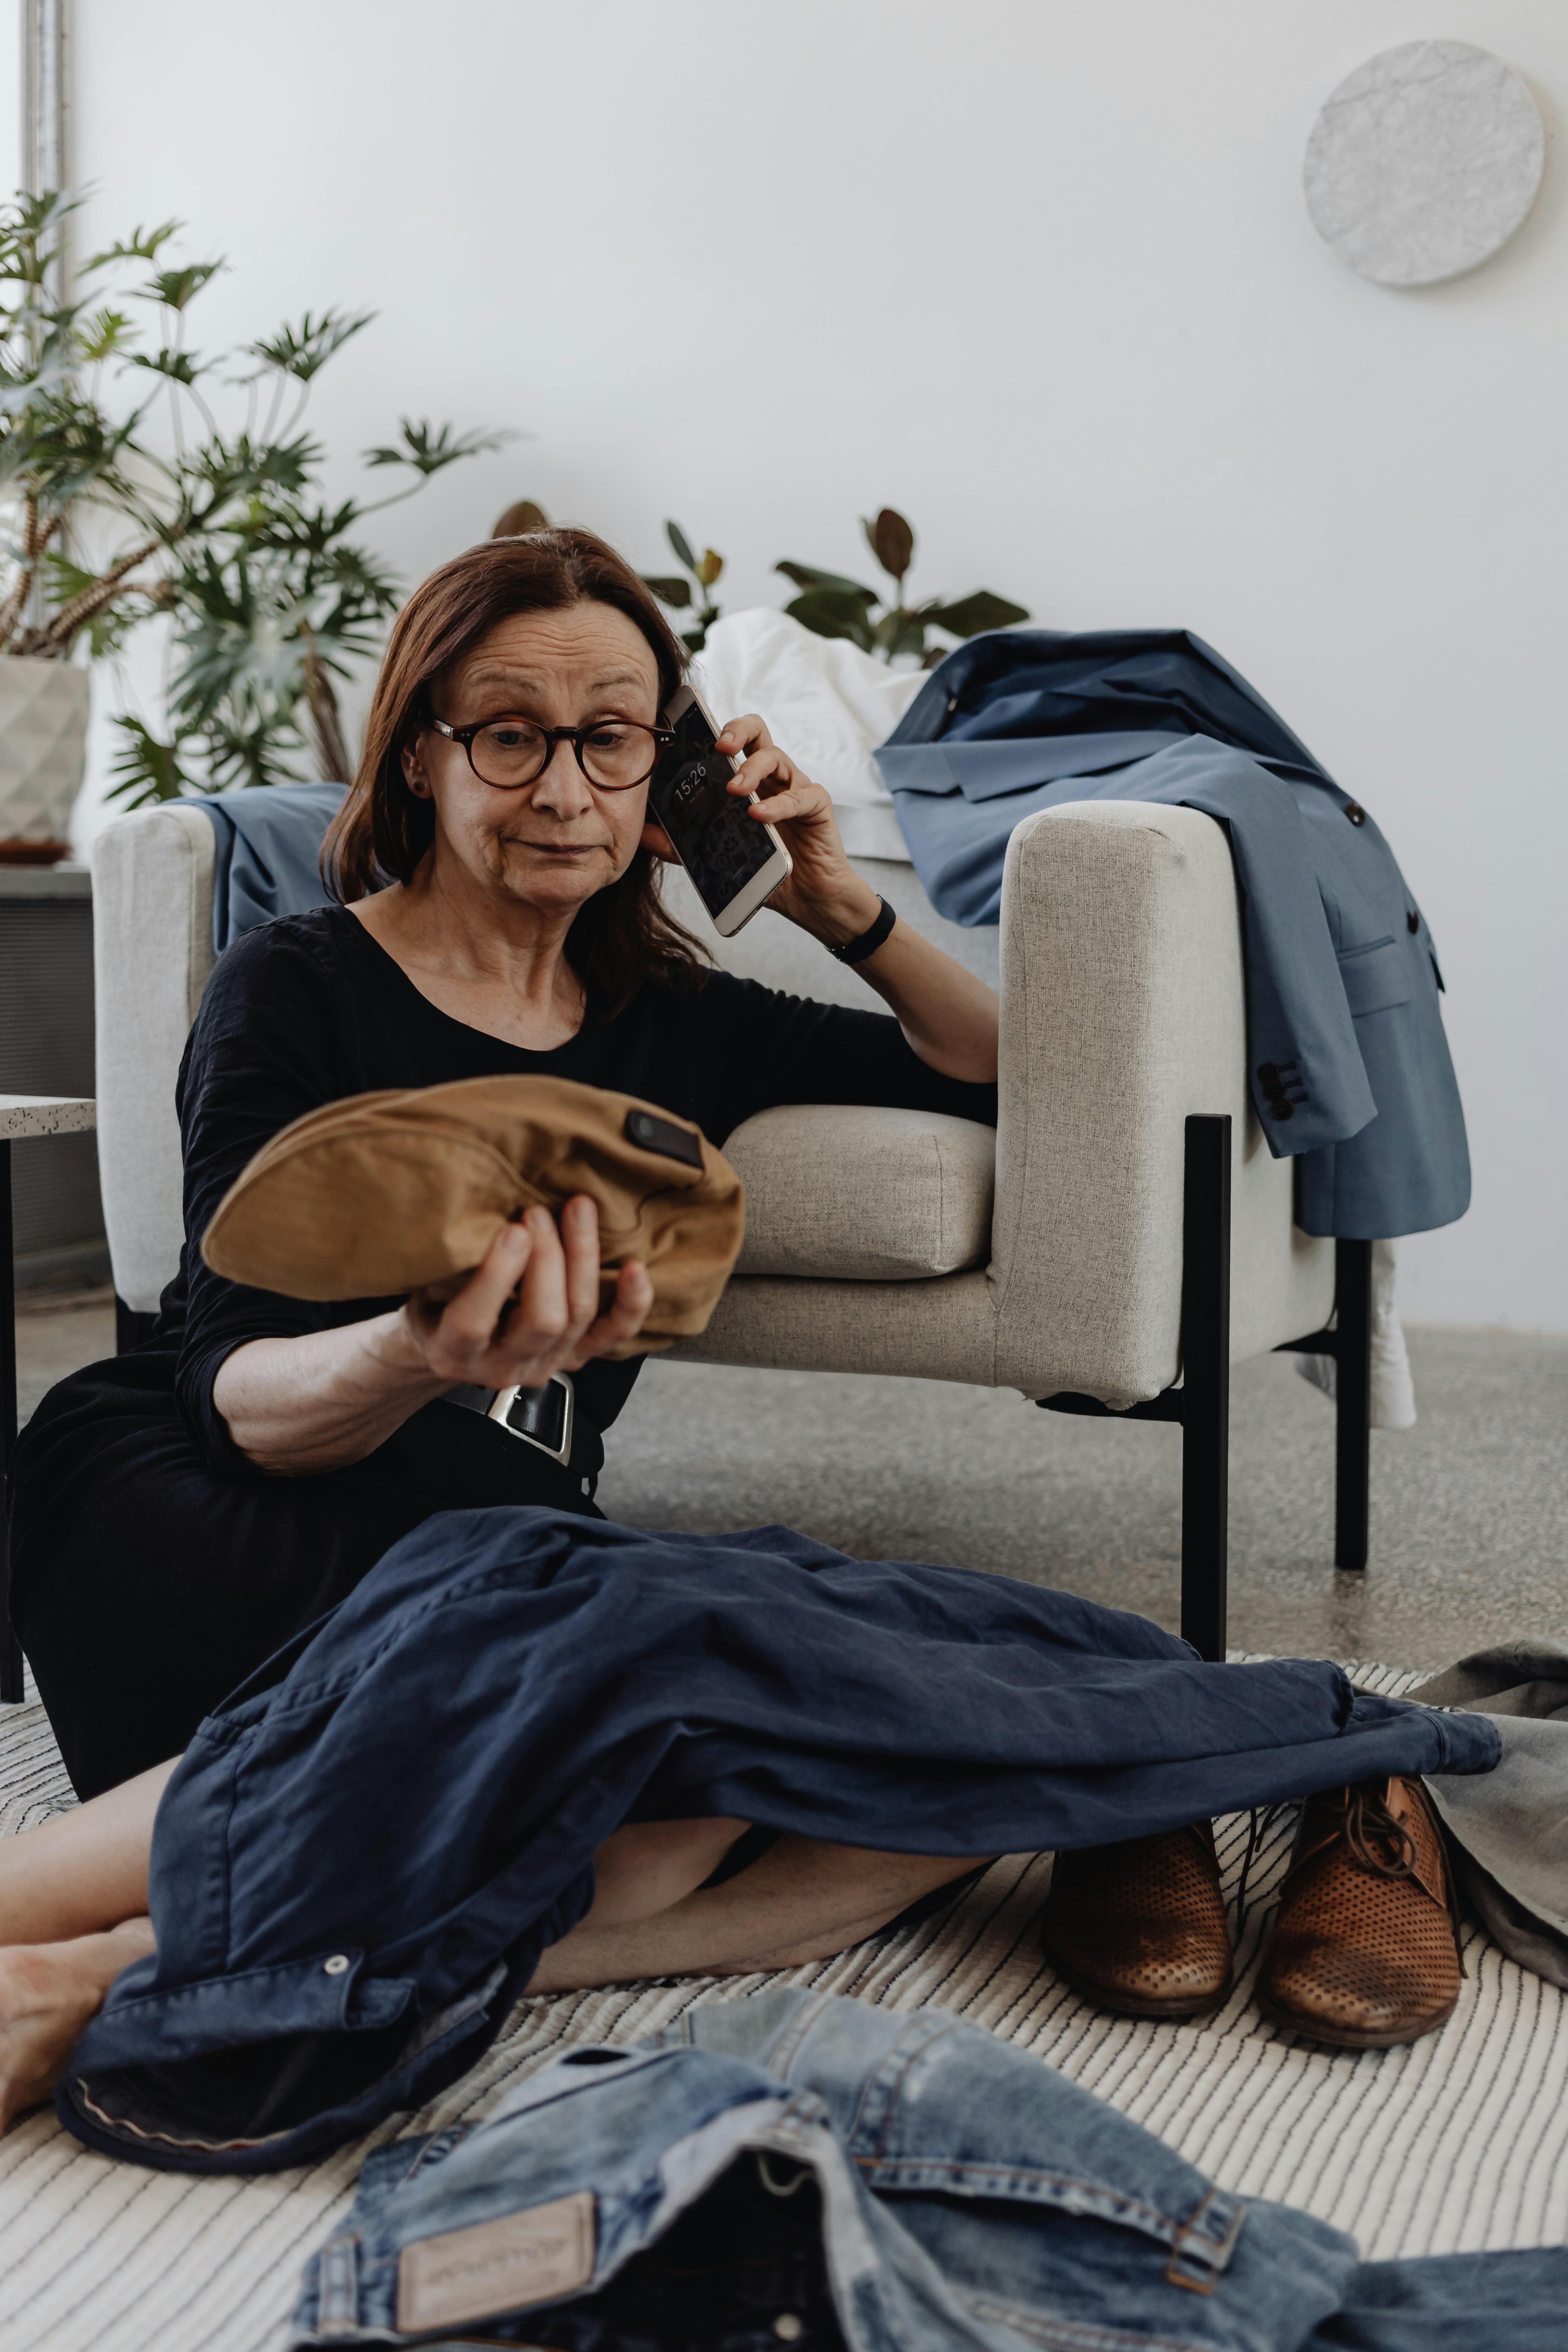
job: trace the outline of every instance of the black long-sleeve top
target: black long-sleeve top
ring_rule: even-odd
[[[806,1002],[718,971],[692,989],[647,984],[616,1019],[587,1023],[567,1045],[542,1053],[515,1046],[453,1018],[428,1001],[352,912],[329,909],[278,919],[241,937],[221,958],[209,982],[181,1067],[178,1099],[184,1150],[185,1242],[179,1274],[164,1294],[157,1340],[179,1343],[175,1390],[182,1418],[212,1469],[233,1477],[257,1475],[234,1445],[212,1397],[218,1368],[235,1349],[259,1336],[300,1334],[362,1320],[398,1303],[386,1298],[315,1305],[241,1286],[215,1275],[200,1258],[200,1238],[224,1194],[254,1154],[288,1122],[322,1104],[371,1089],[417,1087],[500,1074],[549,1075],[641,1097],[694,1122],[718,1145],[756,1111],[789,1103],[862,1104],[935,1110],[994,1124],[996,1088],[945,1078],[918,1058],[892,1017]],[[576,1379],[581,1407],[601,1430],[618,1413],[641,1366],[640,1360],[591,1363]]]

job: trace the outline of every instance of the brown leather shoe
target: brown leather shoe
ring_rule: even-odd
[[[1456,2007],[1462,1973],[1447,1859],[1436,1816],[1418,1780],[1398,1778],[1327,1791],[1305,1802],[1258,1990],[1258,2006],[1272,2021],[1331,2047],[1376,2050],[1410,2042],[1441,2027]]]
[[[1223,2003],[1232,1987],[1232,1957],[1212,1826],[1207,1821],[1174,1831],[1098,1848],[1057,1854],[1040,1927],[1046,1953],[1072,1989],[1102,2008],[1138,2017],[1177,2018],[1200,2014]]]

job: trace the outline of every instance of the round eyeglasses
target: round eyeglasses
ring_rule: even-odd
[[[571,741],[580,768],[590,784],[607,792],[627,791],[648,780],[663,750],[676,739],[672,730],[616,719],[605,719],[572,728],[545,728],[527,719],[505,716],[456,729],[432,716],[430,723],[442,736],[464,747],[472,772],[482,782],[500,790],[517,790],[537,781],[552,760],[557,742]]]

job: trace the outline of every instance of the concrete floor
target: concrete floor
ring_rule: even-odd
[[[653,1363],[647,1368],[612,1438],[598,1499],[611,1515],[635,1524],[702,1531],[784,1521],[860,1557],[903,1557],[999,1570],[1177,1622],[1180,1432],[1163,1425],[1072,1419],[1037,1411],[1013,1394],[937,1383]],[[1363,1578],[1331,1569],[1333,1411],[1281,1357],[1238,1367],[1233,1380],[1230,1637],[1237,1647],[1434,1667],[1482,1643],[1529,1633],[1568,1637],[1568,1339],[1431,1328],[1409,1334],[1421,1420],[1409,1433],[1373,1433],[1372,1566]],[[101,1292],[25,1302],[17,1321],[22,1414],[57,1378],[113,1348],[112,1300]]]

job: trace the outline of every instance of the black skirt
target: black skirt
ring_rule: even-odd
[[[603,1443],[581,1415],[571,1465],[565,1467],[478,1415],[441,1402],[425,1406],[377,1451],[352,1468],[308,1476],[223,1476],[211,1470],[184,1423],[174,1394],[176,1349],[153,1344],[75,1372],[47,1395],[20,1437],[12,1478],[12,1616],[78,1794],[84,1799],[183,1751],[198,1722],[287,1640],[337,1605],[392,1545],[434,1513],[453,1507],[532,1504],[601,1517],[591,1497]]]

